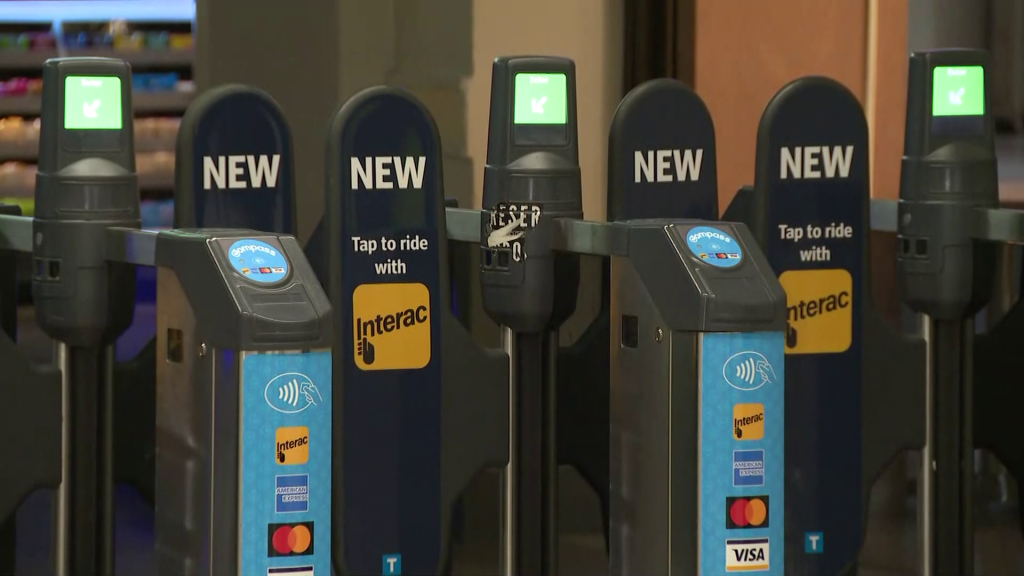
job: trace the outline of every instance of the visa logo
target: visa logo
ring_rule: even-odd
[[[702,163],[703,149],[695,150],[664,150],[638,151],[634,152],[634,183],[651,182],[695,181],[699,179]]]
[[[381,157],[366,157],[361,161],[357,158],[350,158],[351,190],[358,190],[360,183],[366,190],[374,190],[393,189],[397,183],[397,189],[406,189],[410,187],[417,189],[422,189],[426,156],[413,157],[383,156]]]
[[[822,178],[823,172],[825,178],[847,178],[849,174],[854,150],[852,145],[846,146],[810,146],[782,147],[780,153],[780,179],[815,179]]]
[[[213,187],[220,189],[272,188],[277,186],[280,161],[280,154],[272,155],[234,155],[210,157],[203,156],[203,188],[208,191]]]
[[[726,572],[741,572],[764,571],[769,570],[770,565],[769,550],[769,538],[752,538],[748,539],[726,539]]]

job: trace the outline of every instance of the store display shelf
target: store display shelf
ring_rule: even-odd
[[[46,50],[33,50],[29,51],[21,50],[7,50],[0,52],[0,69],[9,70],[36,70],[40,69],[44,61],[51,58],[59,57],[60,55],[56,49],[48,49]]]
[[[173,171],[164,170],[157,172],[143,172],[138,174],[139,188],[144,191],[150,191],[154,193],[173,190],[174,184],[174,176]],[[21,199],[28,199],[34,197],[34,190],[32,186],[28,184],[4,184],[0,183],[0,198]]]
[[[65,54],[61,54],[55,49],[49,50],[16,51],[8,50],[0,52],[0,69],[17,70],[39,69],[47,59],[60,56],[89,57],[105,57],[121,59],[126,61],[134,67],[191,67],[194,53],[191,49],[145,50],[123,50],[103,48],[68,49]]]
[[[33,162],[37,159],[38,151],[38,139],[27,139],[25,140],[0,140],[0,162],[9,161],[28,161]]]
[[[167,91],[165,92],[135,92],[132,97],[135,114],[143,114],[167,112],[183,112],[194,97],[194,91]],[[26,95],[0,98],[0,116],[33,116],[39,114],[41,106],[41,95]]]
[[[174,186],[174,174],[173,170],[164,170],[156,172],[143,172],[138,175],[140,190],[151,191],[160,191],[173,190]]]
[[[11,161],[35,162],[38,157],[38,139],[26,139],[24,140],[0,140],[0,163]],[[140,139],[137,135],[134,142],[136,153],[161,152],[174,152],[175,142],[173,138]]]

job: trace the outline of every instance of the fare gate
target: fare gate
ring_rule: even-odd
[[[140,232],[131,138],[130,74],[122,61],[56,58],[45,66],[43,147],[35,219],[0,214],[0,248],[33,253],[33,285],[41,326],[60,342],[57,369],[31,365],[6,334],[0,344],[9,375],[32,386],[31,400],[16,388],[2,420],[30,433],[13,449],[25,473],[0,485],[0,518],[8,520],[25,494],[40,486],[58,490],[57,574],[112,572],[113,479],[155,480],[159,571],[170,574],[448,573],[452,567],[451,527],[460,494],[483,468],[504,467],[502,573],[558,573],[557,465],[573,464],[602,496],[612,573],[850,574],[856,571],[868,491],[881,470],[902,449],[924,450],[922,569],[927,576],[972,573],[972,451],[989,447],[1017,475],[1021,464],[1003,386],[1018,328],[1018,306],[975,344],[969,318],[989,299],[995,242],[1024,244],[1023,213],[997,209],[986,55],[972,50],[913,54],[901,202],[870,201],[864,113],[847,89],[823,77],[796,80],[773,97],[760,121],[755,185],[740,192],[718,223],[713,123],[699,97],[673,80],[652,81],[627,95],[614,118],[609,141],[609,223],[583,221],[577,150],[575,65],[558,57],[508,57],[494,61],[484,211],[446,206],[439,136],[430,114],[410,93],[388,87],[365,90],[340,108],[330,124],[325,219],[307,258],[292,236],[294,195],[287,124],[271,99],[253,88],[228,87],[205,94],[190,111],[179,142],[179,231]],[[129,323],[133,265],[159,268],[154,441],[142,416],[118,429],[140,432],[131,450],[115,440],[113,414],[124,412],[126,392],[112,384],[110,345]],[[898,232],[902,298],[929,319],[926,338],[907,337],[885,324],[870,298],[868,231]],[[503,350],[476,345],[453,311],[450,241],[478,247],[484,310],[503,327]],[[602,314],[579,342],[560,351],[554,333],[576,307],[580,257],[604,258]],[[575,373],[598,384],[590,404]],[[146,450],[156,444],[155,475],[147,471]],[[498,375],[481,386],[478,374]]]

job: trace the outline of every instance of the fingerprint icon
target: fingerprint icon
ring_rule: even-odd
[[[296,378],[279,387],[278,399],[287,404],[293,407],[297,407],[299,402],[300,392],[300,387]]]
[[[750,385],[753,385],[756,377],[756,365],[754,359],[749,356],[746,360],[736,365],[736,377]]]

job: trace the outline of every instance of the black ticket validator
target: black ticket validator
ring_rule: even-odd
[[[183,117],[176,142],[174,203],[176,228],[237,228],[292,235],[296,233],[293,155],[290,127],[276,102],[263,91],[246,86],[228,85],[206,91],[190,104]],[[117,480],[132,483],[144,497],[153,498],[156,353],[153,339],[132,361],[118,364],[115,373],[115,409],[119,415],[117,422],[115,476]],[[140,268],[139,274],[156,274],[152,269]]]
[[[944,50],[911,54],[905,141],[898,211],[898,267],[901,296],[910,308],[931,318],[929,337],[932,381],[928,413],[932,465],[924,481],[930,498],[923,505],[930,515],[925,553],[935,574],[973,574],[973,477],[974,427],[970,319],[991,297],[996,270],[997,245],[976,243],[980,230],[975,227],[979,210],[998,208],[998,185],[992,119],[989,113],[990,61],[986,52],[971,50]]]
[[[576,119],[575,65],[570,59],[550,57],[500,57],[493,63],[487,159],[485,169],[481,221],[481,284],[484,309],[495,322],[514,333],[502,335],[513,361],[512,401],[515,415],[510,423],[513,445],[505,488],[513,492],[514,511],[506,511],[506,568],[515,573],[545,575],[557,571],[557,519],[556,388],[548,366],[554,355],[552,330],[556,330],[575,310],[579,280],[579,256],[553,253],[554,219],[583,217]]]
[[[607,221],[658,218],[716,220],[718,215],[717,172],[714,124],[706,105],[696,93],[677,80],[655,79],[637,86],[622,99],[613,117],[609,133],[607,200]],[[602,306],[597,317],[575,344],[560,350],[558,360],[558,454],[560,463],[574,466],[600,497],[606,524],[608,519],[609,477],[609,416],[610,260],[604,260],[601,289]]]
[[[483,216],[481,226],[485,233],[481,270],[484,307],[497,323],[522,333],[538,333],[561,324],[574,311],[579,271],[575,258],[555,254],[543,244],[551,229],[541,224],[555,218],[583,218],[576,120],[575,64],[570,60],[550,57],[503,57],[495,60],[492,71],[492,86],[487,158],[484,175],[483,208],[490,213]]]
[[[104,58],[56,58],[43,64],[42,122],[35,201],[32,291],[39,326],[60,344],[58,358],[65,375],[65,448],[68,460],[57,508],[57,529],[69,529],[66,549],[57,551],[58,572],[80,574],[113,572],[113,480],[107,472],[113,467],[112,385],[105,366],[112,362],[111,344],[132,322],[135,285],[133,266],[107,262],[105,237],[108,227],[141,228],[134,152],[130,68],[124,61]]]
[[[307,574],[331,572],[332,417],[333,395],[331,351],[332,311],[328,299],[294,237],[255,231],[214,229],[186,230],[160,231],[153,244],[158,275],[157,344],[156,568],[160,576],[239,576],[253,574],[278,574],[284,558]]]
[[[338,386],[334,407],[334,516],[333,561],[338,574],[444,574],[451,568],[451,513],[466,487],[483,468],[504,466],[508,460],[508,357],[500,351],[480,349],[452,312],[440,136],[431,114],[412,94],[398,88],[378,87],[359,92],[336,112],[329,127],[324,222],[328,294],[335,309],[334,372]]]

